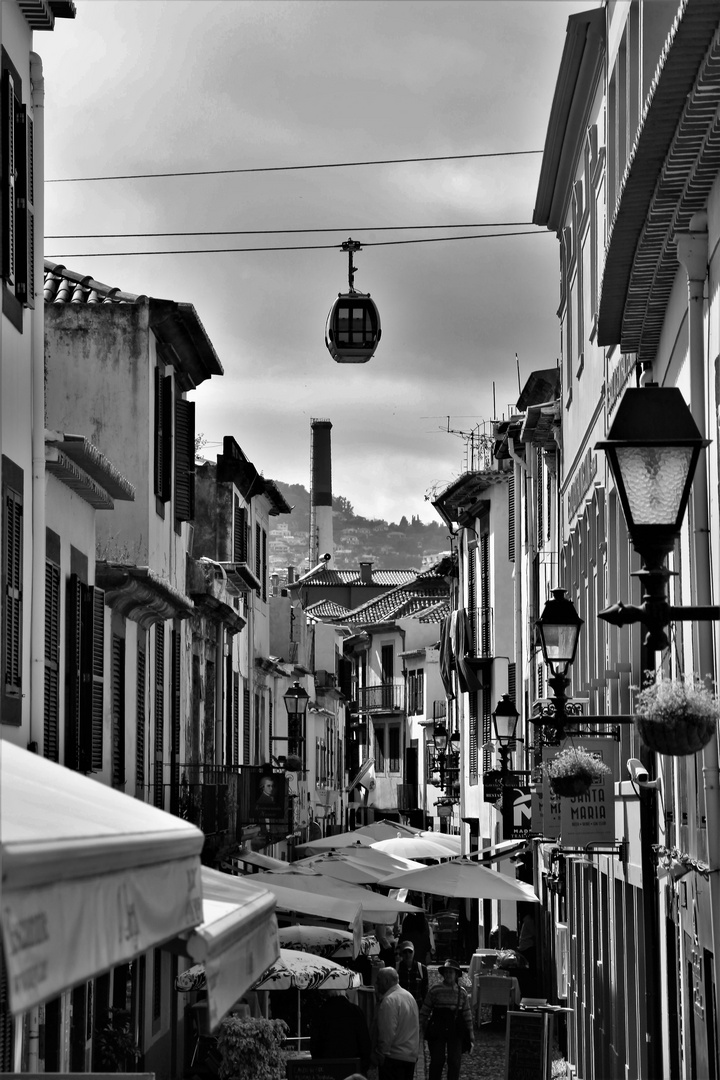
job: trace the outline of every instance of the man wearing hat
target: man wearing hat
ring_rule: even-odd
[[[448,959],[439,967],[443,982],[431,986],[420,1011],[420,1023],[422,1038],[428,1042],[430,1054],[429,1080],[441,1080],[445,1061],[447,1056],[447,1080],[459,1080],[462,1053],[471,1051],[474,1041],[473,1019],[469,996],[459,982],[461,971],[460,963],[453,959]]]
[[[396,967],[398,972],[400,986],[410,992],[418,1003],[418,1009],[422,1006],[428,991],[428,977],[427,968],[415,959],[414,945],[411,941],[407,940],[401,942],[398,947],[399,957]]]

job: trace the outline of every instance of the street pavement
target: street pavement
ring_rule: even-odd
[[[475,1043],[471,1054],[463,1054],[459,1080],[505,1080],[505,1026],[485,1024],[475,1032]],[[556,1049],[553,1055],[552,1077],[557,1080],[566,1076],[565,1064]],[[422,1055],[416,1067],[414,1080],[427,1080],[426,1063]],[[446,1070],[442,1080],[446,1080]]]

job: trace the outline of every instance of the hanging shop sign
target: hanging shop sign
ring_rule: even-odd
[[[595,780],[586,795],[560,798],[560,834],[562,847],[583,848],[591,844],[613,844],[615,840],[615,824],[614,791],[616,781],[617,751],[617,742],[611,737],[587,739],[586,747],[609,767],[610,772]],[[565,745],[572,745],[566,740]]]

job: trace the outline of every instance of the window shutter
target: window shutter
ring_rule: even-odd
[[[237,563],[247,563],[248,559],[247,512],[245,507],[240,506],[238,501],[236,500],[234,511],[233,542],[233,561]]]
[[[250,694],[249,687],[245,684],[243,690],[243,764],[250,764],[251,738]]]
[[[232,682],[232,759],[231,764],[235,765],[239,764],[240,755],[239,752],[239,716],[240,705],[239,684],[239,674],[234,672]]]
[[[81,670],[82,674],[80,721],[81,770],[86,771],[101,771],[103,767],[103,691],[104,669],[104,592],[96,587],[82,585],[81,593]]]
[[[137,651],[136,692],[136,791],[141,792],[145,784],[146,702],[146,653],[144,645],[139,643]]]
[[[17,724],[21,723],[22,677],[23,533],[23,497],[20,491],[6,483],[4,487],[3,563],[2,568],[4,601],[3,620],[3,689],[2,722]],[[22,489],[22,471],[15,469],[19,473],[17,487]],[[6,468],[6,458],[2,467]]]
[[[59,762],[59,682],[60,598],[60,567],[47,560],[45,580],[45,635],[44,658],[44,722],[43,755],[52,761]]]
[[[112,784],[117,787],[124,785],[125,781],[125,689],[124,685],[125,671],[125,640],[118,635],[113,634],[111,644],[111,704],[112,726]]]
[[[193,519],[195,510],[195,470],[194,466],[195,448],[195,403],[178,398],[175,403],[175,521],[189,521]]]
[[[181,699],[180,695],[181,679],[181,634],[174,626],[171,633],[171,668],[170,733],[171,737],[170,758],[170,812],[177,814],[179,798],[181,734]]]
[[[163,809],[164,802],[163,779],[164,729],[164,654],[165,628],[163,622],[155,625],[155,680],[154,695],[155,715],[154,730],[155,734],[154,757],[155,762],[154,777],[154,805]]]
[[[68,712],[66,722],[66,740],[65,763],[67,767],[76,770],[87,771],[86,763],[81,760],[80,728],[82,675],[81,652],[82,605],[81,601],[82,585],[78,576],[73,574],[68,581],[67,596],[67,615],[68,637],[66,655],[66,679],[68,687]]]
[[[479,552],[480,564],[480,599],[481,621],[479,646],[483,657],[490,657],[492,653],[492,634],[490,574],[489,539],[489,534],[485,531],[480,538]]]
[[[26,306],[34,307],[34,260],[33,255],[34,221],[33,189],[32,180],[33,137],[32,120],[27,114],[25,105],[15,101],[15,154],[17,173],[15,194],[16,198],[16,295],[19,301]]]
[[[489,691],[482,691],[482,726],[481,745],[485,746],[489,744],[493,738],[491,714],[491,703]],[[483,750],[483,771],[488,771],[490,767],[490,750]]]
[[[510,562],[515,562],[515,480],[514,475],[510,475],[508,482],[508,558]]]
[[[2,74],[2,242],[2,276],[11,287],[15,285],[16,217],[16,198],[15,183],[16,171],[15,148],[15,93],[13,77],[7,69]]]
[[[545,512],[544,501],[543,470],[543,464],[542,451],[539,447],[536,454],[537,466],[536,488],[537,498],[537,539],[538,551],[544,547],[544,538],[545,534],[544,523]]]
[[[261,560],[262,556],[261,547],[261,529],[260,525],[256,523],[255,528],[255,575],[259,580],[261,577]],[[256,589],[257,595],[260,595],[261,589]]]
[[[469,726],[468,757],[469,779],[471,783],[477,783],[478,775],[478,692],[469,693]]]
[[[163,502],[169,502],[171,495],[171,460],[172,438],[172,400],[173,382],[171,376],[165,377],[161,368],[155,367],[155,450],[154,473],[154,490],[157,497]]]
[[[476,546],[473,545],[467,552],[467,575],[468,597],[467,603],[470,631],[470,651],[473,656],[478,656],[478,620],[477,583],[477,561]]]
[[[4,958],[0,949],[0,1072],[9,1073],[13,1071],[13,1019],[9,1009],[9,988]],[[22,1022],[19,1018],[18,1022]]]
[[[267,571],[267,531],[263,529],[262,532],[262,565],[261,570],[262,592],[262,599],[266,602],[268,597],[267,588],[267,580],[268,576]]]

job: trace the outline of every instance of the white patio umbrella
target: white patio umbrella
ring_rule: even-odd
[[[328,926],[297,924],[291,926],[283,927],[277,930],[281,948],[309,952],[332,959],[339,957],[353,958],[353,934],[348,931]],[[379,955],[379,944],[375,935],[369,934],[362,937],[360,955]]]
[[[290,865],[307,870],[313,870],[347,883],[362,885],[371,884],[376,884],[382,877],[387,876],[388,871],[372,867],[368,865],[363,867],[360,863],[345,858],[339,853],[327,853],[311,856],[295,862]]]
[[[376,850],[374,847],[355,846],[341,849],[314,853],[292,863],[284,865],[291,867],[307,867],[326,856],[332,856],[362,867],[369,867],[387,873],[409,869],[419,869],[422,864],[416,861]]]
[[[410,890],[448,897],[540,902],[538,897],[531,886],[487,867],[479,865],[472,860],[463,858],[425,867],[421,870],[392,875],[383,881],[382,885],[394,888],[406,888]]]
[[[402,836],[373,843],[373,847],[377,850],[411,859],[452,859],[457,857],[457,852],[438,841],[416,836]]]
[[[368,835],[358,835],[357,831],[328,836],[297,845],[297,850],[304,853],[328,851],[334,849],[342,849],[350,847],[369,847],[373,842],[373,837]]]
[[[297,999],[298,1047],[301,1033],[301,991],[308,990],[337,989],[347,989],[356,988],[363,984],[360,974],[338,964],[326,957],[303,951],[280,948],[280,959],[253,985],[252,990],[293,990],[297,991]]]
[[[376,923],[393,922],[399,913],[423,910],[415,906],[399,901],[362,887],[339,881],[323,874],[287,873],[275,875],[271,873],[253,875],[253,882],[264,887],[272,888],[277,882],[286,890],[290,889],[307,893],[314,893],[323,897],[349,901],[361,906],[363,920]]]

